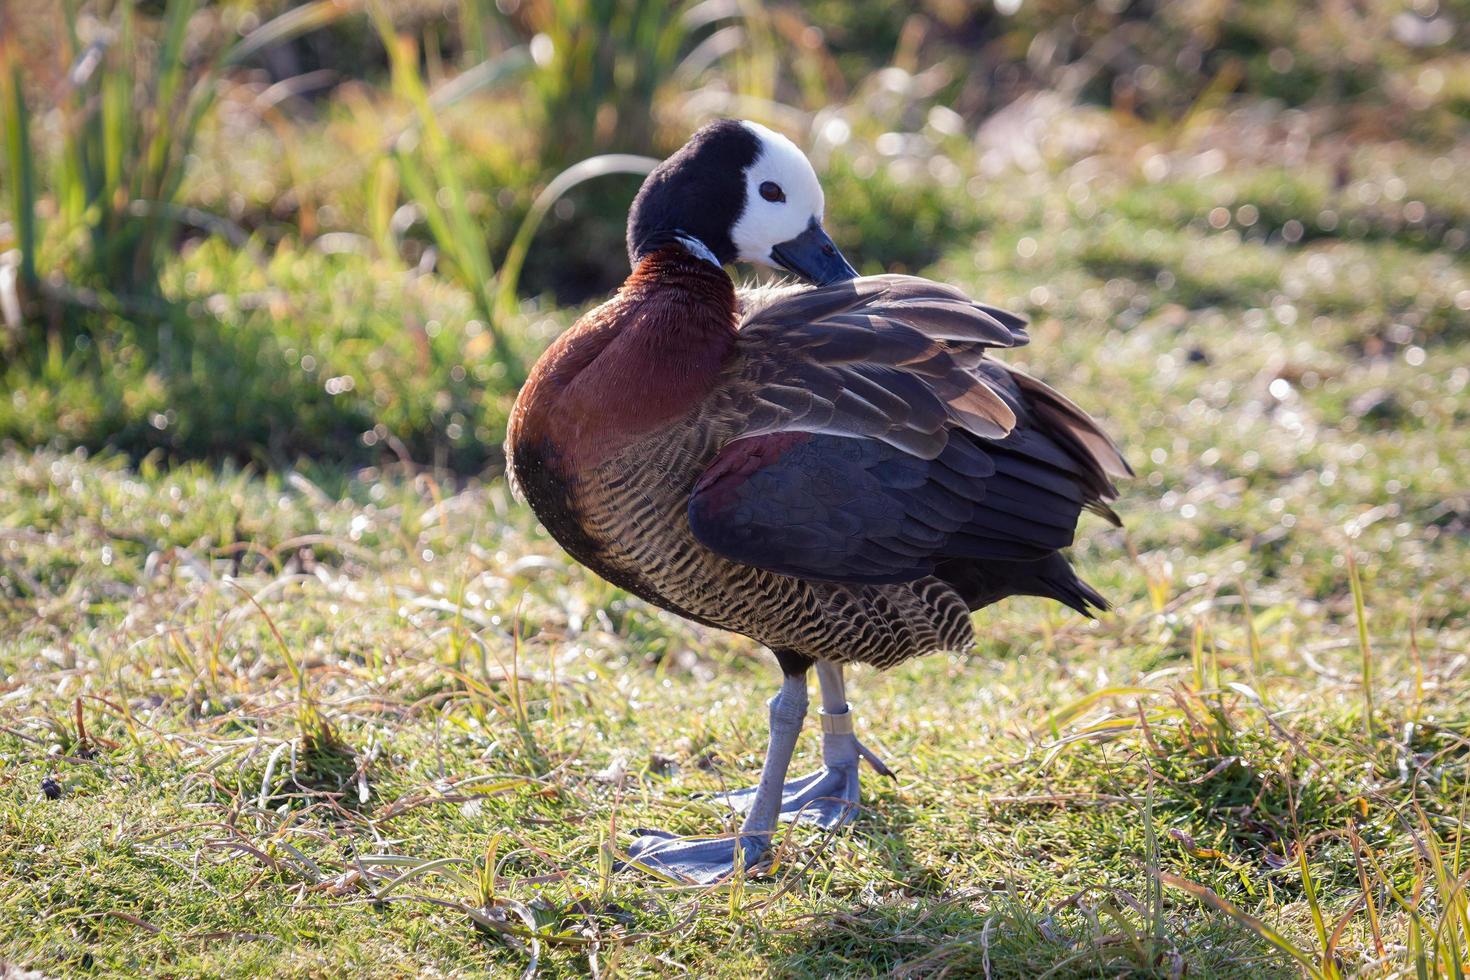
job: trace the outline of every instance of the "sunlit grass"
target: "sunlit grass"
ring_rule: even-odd
[[[123,48],[111,48],[97,99],[17,109],[20,46],[0,56],[6,149],[0,267],[31,291],[30,255],[70,293],[139,261],[166,316],[134,304],[92,311],[80,336],[35,311],[0,346],[0,800],[0,960],[54,975],[509,975],[1235,976],[1462,976],[1470,960],[1467,856],[1470,485],[1470,262],[1470,158],[1453,136],[1468,75],[1449,49],[1351,48],[1332,39],[1386,36],[1399,9],[1373,3],[1299,19],[1251,5],[1121,20],[1107,5],[1024,4],[1012,20],[930,27],[873,5],[758,6],[610,7],[578,29],[560,22],[576,4],[528,4],[513,17],[486,0],[462,0],[454,40],[407,5],[329,5],[381,63],[311,101],[226,72],[207,112],[159,135],[162,88],[122,86]],[[1031,317],[1032,346],[1007,354],[1101,415],[1139,472],[1119,504],[1126,530],[1086,524],[1074,560],[1118,609],[1096,625],[1030,598],[977,614],[978,650],[853,677],[858,726],[900,775],[864,783],[864,813],[846,832],[783,831],[771,871],[724,890],[683,889],[614,869],[636,826],[716,832],[724,816],[701,797],[755,777],[776,668],[754,645],[650,609],[571,564],[496,476],[498,447],[517,372],[580,311],[524,295],[561,263],[593,298],[622,270],[619,223],[635,181],[585,183],[566,154],[669,148],[702,107],[784,124],[815,149],[834,233],[862,268],[922,270]],[[227,223],[129,254],[80,250],[92,226],[139,219],[110,192],[73,211],[83,174],[33,164],[106,147],[172,204]],[[1160,45],[1158,76],[1103,66],[1076,99],[1018,100],[1008,129],[976,134],[982,104],[1011,89],[964,83],[977,59],[1017,59],[1059,91],[1073,83],[1057,56],[1082,40]],[[1383,125],[1345,146],[1316,85]],[[164,45],[154,69],[182,94],[207,69]],[[552,59],[496,61],[546,31]],[[161,38],[191,4],[149,5]],[[1184,71],[1195,36],[1225,38]],[[795,766],[819,760],[811,725]]]
[[[1042,308],[1026,363],[1103,413],[1141,471],[1122,502],[1127,532],[1091,526],[1076,551],[1084,571],[1120,608],[1096,627],[1030,599],[979,614],[977,655],[933,658],[853,682],[864,737],[900,768],[898,784],[867,781],[867,811],[850,832],[785,834],[774,877],[715,894],[671,888],[610,870],[632,827],[656,822],[687,833],[718,829],[721,815],[697,796],[750,778],[760,764],[762,708],[776,672],[752,646],[647,609],[572,567],[498,484],[455,489],[427,476],[221,473],[205,465],[131,471],[119,460],[11,452],[0,465],[0,570],[8,595],[0,848],[16,874],[0,882],[4,955],[42,968],[132,972],[162,956],[179,972],[393,972],[468,968],[632,971],[982,973],[997,975],[1291,975],[1298,960],[1322,975],[1449,975],[1465,955],[1459,826],[1466,789],[1463,568],[1465,459],[1452,438],[1464,383],[1452,341],[1366,357],[1345,333],[1312,332],[1312,320],[1243,326],[1219,311],[1142,318],[1127,331],[1068,330],[1045,313],[1053,302],[1093,302],[1063,293]],[[1386,385],[1404,404],[1393,426],[1355,416],[1343,407]],[[968,280],[1001,300],[1028,272]],[[314,710],[334,735],[331,752],[311,752]],[[818,745],[810,732],[797,765],[814,765]],[[1361,572],[1361,610],[1355,604],[1349,553]],[[1128,305],[1129,293],[1099,285],[1103,300]]]

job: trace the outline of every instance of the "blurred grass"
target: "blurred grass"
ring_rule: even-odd
[[[550,178],[591,152],[667,152],[705,112],[754,114],[800,134],[823,165],[835,229],[866,269],[921,269],[984,230],[1005,237],[1028,169],[1060,170],[1071,188],[1101,182],[1087,170],[1111,158],[1165,169],[1066,210],[1135,218],[1091,239],[1077,260],[1099,279],[1153,274],[1182,243],[1199,258],[1176,279],[1175,300],[1192,307],[1277,286],[1274,251],[1235,250],[1219,232],[1290,248],[1345,239],[1463,255],[1470,208],[1452,138],[1465,122],[1452,41],[1462,29],[1457,10],[1380,4],[1306,23],[1248,3],[1213,11],[1170,3],[1153,19],[1105,6],[1027,3],[1009,17],[985,6],[941,5],[900,20],[871,9],[597,4],[451,4],[451,21],[412,4],[205,7],[177,0],[136,13],[131,3],[55,7],[9,17],[7,145],[8,238],[21,243],[21,318],[6,342],[6,385],[17,398],[0,428],[3,438],[190,456],[227,454],[282,465],[301,452],[371,462],[393,443],[417,460],[471,470],[494,462],[506,403],[545,332],[532,298],[550,289],[564,305],[603,295],[620,277],[620,223],[636,181],[606,178],[554,200],[533,238],[524,222]],[[469,313],[447,319],[406,284],[396,308],[347,293],[313,325],[315,369],[298,378],[280,368],[308,346],[279,316],[235,330],[214,316],[237,273],[197,266],[247,256],[268,275],[270,256],[316,252],[381,279],[432,279],[465,294]],[[440,329],[463,356],[428,356],[388,394],[364,382],[369,371],[334,332],[396,349],[419,329]],[[1271,79],[1301,69],[1308,54],[1327,76],[1372,74],[1383,82],[1349,91],[1321,82],[1294,97]],[[1355,24],[1385,31],[1380,46],[1325,46]],[[218,407],[200,406],[200,395],[241,374]],[[203,40],[202,28],[240,33],[235,45]],[[978,51],[985,72],[964,74],[965,51]],[[315,39],[323,30],[342,51],[339,63]],[[26,40],[62,39],[53,58]],[[1232,251],[1232,263],[1208,260],[1210,247]],[[510,250],[514,275],[496,278]],[[197,423],[158,425],[187,412]],[[1172,241],[1178,225],[1201,236]],[[204,237],[229,244],[198,251]]]
[[[607,177],[534,208],[555,175],[591,153],[666,153],[708,112],[754,114],[802,136],[824,169],[835,230],[866,269],[922,269],[976,236],[1004,238],[1020,222],[1017,205],[1082,216],[1076,261],[1099,279],[1159,274],[1163,258],[1186,246],[1192,267],[1173,272],[1172,298],[1188,306],[1244,299],[1277,286],[1275,249],[1347,240],[1452,253],[1465,250],[1470,209],[1453,137],[1465,124],[1454,41],[1465,29],[1457,9],[1380,4],[1291,19],[1261,5],[1166,5],[1152,18],[1125,6],[1027,2],[1008,15],[982,4],[936,4],[905,18],[864,3],[845,11],[708,2],[688,5],[528,2],[505,8],[469,0],[436,10],[414,2],[196,7],[188,0],[141,8],[121,0],[9,14],[6,184],[11,215],[0,235],[22,245],[14,295],[23,314],[5,340],[10,409],[0,414],[0,437],[184,457],[229,455],[281,466],[303,452],[358,463],[399,455],[468,472],[495,463],[506,405],[547,330],[536,299],[550,290],[563,305],[602,295],[621,277],[621,222],[637,179]],[[299,329],[284,316],[217,318],[252,263],[256,282],[318,252],[344,285]],[[1025,177],[1039,168],[1056,176],[1041,193],[1100,183],[1089,170],[1105,159],[1140,165],[1145,179],[1086,203],[1032,196]],[[406,343],[420,352],[388,385],[369,360],[398,359]],[[449,316],[416,298],[458,292],[469,312]],[[1328,43],[1368,24],[1385,33],[1382,45]],[[1313,83],[1295,94],[1282,88],[1311,58]],[[1135,223],[1088,227],[1085,215],[1103,209]],[[386,309],[377,286],[395,278],[399,305]],[[1322,80],[1367,74],[1378,81],[1353,88]],[[1235,249],[1225,238],[1236,232],[1267,250]],[[62,39],[49,59],[31,40]]]
[[[0,295],[21,301],[0,350],[0,960],[58,975],[387,975],[538,970],[547,974],[1139,976],[1460,976],[1470,956],[1463,832],[1467,792],[1470,487],[1470,139],[1470,8],[1459,2],[1289,4],[978,3],[630,6],[529,0],[334,6],[332,22],[222,67],[221,53],[289,10],[287,3],[200,4],[167,60],[168,3],[75,6],[79,48],[104,54],[79,88],[62,7],[0,8],[7,152],[0,176]],[[854,678],[860,723],[902,778],[864,786],[869,808],[848,833],[792,832],[771,876],[713,892],[672,889],[609,870],[634,825],[709,832],[721,819],[698,796],[754,777],[772,668],[750,644],[655,612],[572,566],[492,475],[517,370],[624,274],[620,227],[636,178],[571,185],[586,154],[666,152],[713,112],[756,116],[799,137],[823,173],[833,234],[861,268],[919,271],[1031,316],[1033,344],[1012,357],[1102,415],[1140,472],[1120,505],[1127,532],[1087,526],[1074,557],[1119,610],[1096,625],[1027,599],[978,614],[979,651]],[[169,210],[134,213],[131,176],[75,211],[79,141],[109,116],[106,88],[138,108],[118,171],[149,164],[147,133],[169,135]],[[195,128],[172,130],[158,78],[209,101]],[[94,227],[141,237],[149,213],[155,250],[93,249]],[[797,766],[816,764],[813,730]]]

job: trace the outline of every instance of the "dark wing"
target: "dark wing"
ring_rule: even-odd
[[[1012,409],[985,377],[975,372],[987,349],[1025,344],[1024,321],[1012,314],[969,301],[958,289],[908,276],[875,276],[814,289],[773,293],[768,303],[749,304],[739,334],[740,355],[729,393],[742,410],[742,438],[791,431],[877,439],[914,455],[932,459],[942,451],[952,428],[990,437],[1003,437],[1016,422]]]
[[[823,343],[820,324],[850,315],[844,311],[764,337],[770,362],[789,360],[784,375],[775,362],[747,368],[746,378],[805,377],[828,386],[806,397],[757,391],[756,404],[780,407],[777,426],[752,413],[754,431],[725,445],[697,483],[688,504],[691,527],[700,543],[737,562],[809,579],[875,584],[914,580],[958,561],[1035,562],[1071,544],[1081,509],[1088,506],[1110,515],[1103,503],[1116,493],[1110,478],[1130,472],[1115,446],[1079,408],[1037,380],[983,357],[984,340],[933,337],[948,310],[921,317],[925,328],[911,323],[893,302],[880,302],[874,334],[913,332],[926,338],[920,360],[821,357],[847,339]],[[972,412],[953,408],[991,398],[1003,409],[985,415],[997,428],[979,426]],[[861,404],[845,409],[851,384],[881,377],[881,394],[862,389]],[[984,308],[985,316],[1017,336],[1017,318]],[[867,349],[884,353],[892,351],[881,336]],[[793,332],[799,339],[795,354],[782,340]],[[839,333],[857,328],[844,319],[835,328]],[[941,304],[961,304],[947,291]],[[928,289],[945,289],[918,279]]]

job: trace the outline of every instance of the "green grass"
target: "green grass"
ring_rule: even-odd
[[[900,770],[897,783],[866,780],[867,810],[848,832],[791,831],[772,872],[735,889],[683,890],[609,868],[639,824],[709,832],[722,818],[699,795],[755,776],[775,669],[754,646],[649,609],[572,566],[500,484],[318,466],[293,474],[12,449],[0,458],[0,584],[4,588],[0,752],[0,958],[54,973],[313,974],[540,970],[555,974],[661,972],[1041,976],[1291,976],[1304,969],[1269,941],[1276,935],[1320,974],[1445,975],[1466,959],[1460,828],[1467,788],[1467,535],[1466,262],[1394,237],[1300,241],[1211,226],[1195,189],[1112,178],[1089,190],[1096,218],[1080,215],[1066,179],[1010,176],[975,200],[983,231],[947,249],[934,272],[1034,316],[1033,345],[1014,356],[1101,414],[1140,470],[1120,505],[1127,531],[1087,526],[1075,559],[1119,609],[1096,625],[1028,599],[978,614],[978,651],[856,676],[854,696],[866,737]],[[352,260],[281,256],[263,284],[244,291],[225,278],[199,287],[222,296],[278,287],[283,303],[333,303],[307,289],[332,262],[341,295],[353,295]],[[1362,637],[1351,587],[1350,552],[1362,576]],[[202,277],[221,259],[203,250],[186,259]],[[817,736],[809,731],[797,765],[816,764]],[[353,345],[330,337],[318,349],[330,359]]]
[[[343,15],[330,29],[352,80],[314,102],[290,96],[266,112],[250,79],[223,75],[169,199],[238,225],[240,237],[190,235],[146,254],[153,296],[87,294],[66,278],[72,322],[32,316],[0,346],[0,962],[52,975],[849,975],[1041,977],[1462,976],[1470,961],[1463,824],[1470,792],[1470,451],[1470,187],[1463,129],[1470,73],[1456,47],[1352,46],[1334,39],[1387,33],[1395,8],[1375,3],[1292,19],[1263,4],[1170,8],[1147,23],[1096,5],[1028,1],[1014,18],[940,4],[928,26],[861,4],[767,17],[753,4],[737,25],[760,42],[752,54],[704,69],[705,97],[764,94],[813,110],[835,102],[851,138],[817,144],[834,235],[861,268],[921,270],[1032,318],[1032,346],[1008,355],[1099,414],[1139,471],[1118,505],[1126,530],[1085,523],[1073,559],[1117,608],[1096,624],[1029,598],[977,613],[978,649],[851,678],[859,728],[900,778],[865,777],[865,810],[850,830],[784,832],[774,867],[733,887],[691,890],[611,869],[640,825],[708,833],[724,826],[703,795],[756,777],[776,666],[752,643],[682,622],[609,587],[569,561],[498,478],[498,448],[515,377],[617,271],[629,178],[563,190],[555,131],[527,121],[553,108],[620,124],[578,135],[588,151],[667,149],[688,123],[668,38],[696,27],[606,15],[607,31],[558,28],[560,76],[464,91],[441,56],[474,71],[546,26],[464,0],[457,42],[406,4],[394,25]],[[7,72],[7,138],[0,251],[40,238],[40,278],[92,260],[58,208],[61,170],[29,167],[21,143],[62,154],[44,81]],[[971,113],[1012,90],[968,88],[951,44],[1065,88],[1056,53],[1111,38],[1161,50],[1158,79],[1110,60],[1073,102],[1021,104],[1004,138],[971,139]],[[650,104],[667,134],[620,125]],[[815,725],[800,743],[798,770],[819,762]],[[652,52],[620,91],[620,56]],[[933,74],[872,76],[889,59]],[[577,302],[536,298],[572,282]]]

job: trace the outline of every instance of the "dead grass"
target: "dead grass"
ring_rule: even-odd
[[[979,651],[856,678],[863,736],[899,768],[898,783],[866,782],[868,809],[848,833],[789,832],[770,873],[731,889],[682,889],[611,871],[632,827],[655,821],[689,833],[718,828],[721,815],[698,796],[754,774],[774,671],[751,645],[650,610],[572,567],[498,483],[450,486],[423,474],[257,474],[190,464],[164,471],[76,454],[11,452],[0,458],[0,571],[5,583],[0,794],[0,956],[49,972],[314,975],[536,970],[557,973],[989,974],[993,976],[1412,974],[1418,961],[1447,976],[1466,953],[1460,829],[1467,783],[1463,510],[1453,500],[1468,463],[1449,435],[1461,401],[1449,396],[1393,427],[1346,427],[1334,407],[1382,384],[1409,400],[1423,376],[1446,392],[1463,370],[1444,346],[1426,366],[1369,357],[1277,323],[1278,343],[1254,341],[1209,311],[1145,319],[1125,335],[1064,335],[1041,319],[1034,366],[1075,392],[1130,391],[1099,405],[1142,466],[1123,503],[1128,533],[1089,527],[1078,561],[1120,608],[1096,625],[1025,599],[978,615]],[[1276,393],[1285,350],[1340,384]],[[1211,364],[1163,363],[1179,331],[1210,350]],[[1349,545],[1365,578],[1360,615],[1350,587]],[[1380,503],[1363,489],[1395,480]]]
[[[859,126],[828,186],[834,227],[861,263],[912,262],[1033,319],[1033,345],[1015,357],[1104,418],[1140,472],[1119,505],[1127,531],[1087,525],[1075,561],[1118,609],[1096,624],[1027,599],[977,614],[978,650],[853,678],[861,734],[900,774],[864,785],[867,808],[850,831],[785,833],[770,871],[727,888],[687,889],[612,870],[635,826],[656,823],[689,833],[718,830],[723,815],[701,796],[754,777],[775,670],[760,649],[648,608],[571,565],[497,479],[467,481],[405,464],[365,470],[306,464],[291,472],[8,447],[0,459],[0,960],[53,975],[503,975],[1296,976],[1463,976],[1470,950],[1462,826],[1470,783],[1470,626],[1469,370],[1470,211],[1463,144],[1359,141],[1348,155],[1320,114],[1259,103],[1230,110],[1205,98],[1180,124],[1037,101],[1013,131],[1035,139],[1033,167],[926,126],[919,156],[878,152],[883,120]],[[453,427],[480,453],[497,415],[461,388],[440,407],[432,386],[485,365],[485,347],[459,322],[469,297],[440,278],[286,240],[266,262],[213,242],[172,259],[163,282],[184,299],[301,357],[303,322],[438,325],[411,384],[393,372],[403,340],[344,334],[303,386],[317,392],[338,346],[373,368],[358,380],[388,426]],[[0,414],[19,433],[44,398],[60,432],[105,430],[111,414],[41,373],[6,391]],[[273,170],[267,149],[201,165],[200,186],[232,186],[231,167]],[[534,348],[575,313],[524,323],[517,341]],[[337,120],[300,149],[312,161],[344,138]],[[895,260],[883,247],[894,224],[924,229]],[[797,766],[816,765],[817,737],[809,730]]]

